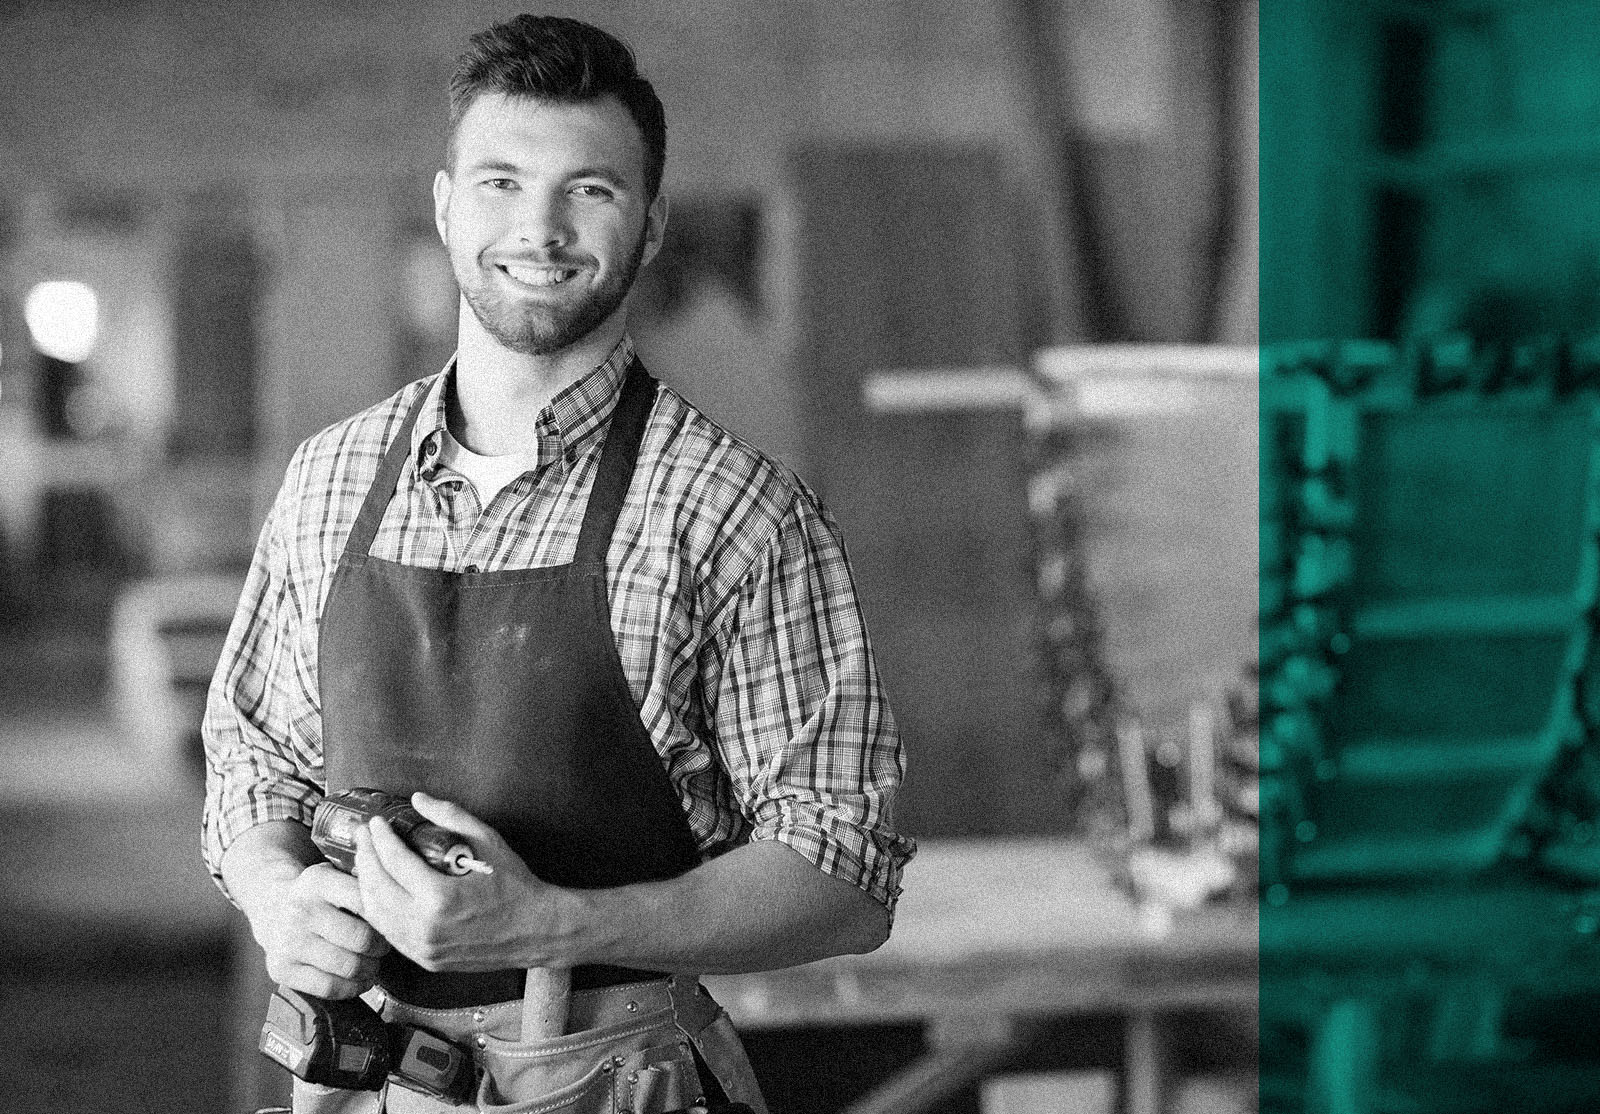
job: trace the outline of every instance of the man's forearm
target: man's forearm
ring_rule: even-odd
[[[790,966],[838,954],[869,952],[888,938],[888,916],[885,907],[849,882],[824,874],[786,844],[762,841],[735,849],[674,880],[590,891],[563,891],[557,921],[566,928],[568,961],[702,973],[734,973]]]

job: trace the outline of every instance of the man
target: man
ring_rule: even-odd
[[[794,475],[719,428],[637,364],[626,328],[628,290],[663,242],[665,126],[659,101],[623,43],[576,20],[521,16],[474,37],[452,80],[449,164],[434,180],[436,220],[462,293],[457,354],[449,367],[302,444],[268,517],[207,705],[205,853],[217,881],[247,916],[274,980],[316,996],[380,999],[386,1012],[476,1047],[483,1107],[666,1110],[703,1099],[763,1104],[735,1036],[694,975],[767,969],[875,947],[885,939],[911,843],[889,827],[903,763],[833,522]],[[355,878],[321,861],[307,829],[323,794],[360,785],[408,795],[426,817],[465,836],[493,873],[452,877],[432,870],[378,820],[360,833]],[[571,970],[566,1037],[533,1037],[521,1029],[521,997],[538,969]],[[296,1110],[377,1110],[378,1096],[296,1083]],[[390,1086],[387,1110],[435,1110],[428,1099]]]

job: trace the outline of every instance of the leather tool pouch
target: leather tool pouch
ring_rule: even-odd
[[[623,1110],[651,1114],[687,1107],[699,1097],[700,1087],[690,1043],[677,1029],[670,1009],[617,1024],[557,1037],[524,1042],[488,1038],[477,1056],[485,1072],[478,1096],[480,1109],[489,1114],[613,1114]]]

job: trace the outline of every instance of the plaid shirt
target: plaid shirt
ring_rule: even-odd
[[[900,740],[879,681],[836,524],[798,478],[721,429],[664,386],[656,399],[607,559],[612,626],[623,669],[641,716],[706,858],[751,840],[782,840],[826,873],[849,880],[892,910],[913,842],[892,831],[891,804],[904,770]],[[422,567],[489,571],[565,564],[571,560],[604,437],[634,350],[626,337],[607,361],[556,396],[535,422],[537,463],[481,508],[471,483],[439,462],[449,368],[310,438],[296,452],[265,524],[209,695],[204,725],[208,788],[203,821],[203,852],[214,878],[231,840],[254,825],[283,818],[309,824],[325,785],[317,662],[319,621],[335,568],[386,446],[420,391],[429,394],[413,430],[410,457],[370,552],[374,557]]]

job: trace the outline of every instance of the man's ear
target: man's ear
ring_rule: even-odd
[[[436,228],[442,242],[448,247],[447,228],[447,211],[452,189],[452,182],[448,172],[442,169],[437,172],[433,182],[433,192]]]
[[[641,262],[641,266],[649,263],[656,255],[663,244],[669,209],[667,195],[663,192],[659,192],[648,208],[645,235],[645,247]]]

